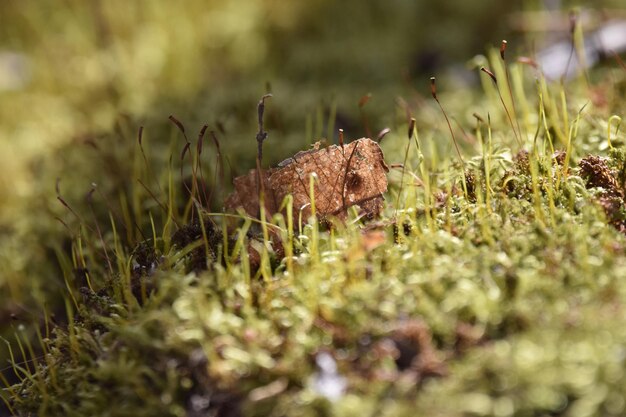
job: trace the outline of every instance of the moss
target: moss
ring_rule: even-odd
[[[417,410],[454,415],[495,415],[506,409],[524,413],[588,411],[600,415],[619,415],[619,399],[624,382],[616,352],[625,341],[620,322],[625,318],[622,303],[626,288],[619,277],[626,271],[623,237],[601,223],[601,209],[593,205],[553,207],[551,215],[558,220],[553,226],[544,224],[527,204],[533,197],[511,198],[504,188],[496,189],[491,212],[458,194],[454,198],[462,209],[448,220],[445,205],[430,212],[440,226],[430,231],[425,211],[404,221],[403,237],[363,252],[359,230],[337,229],[319,236],[317,253],[311,251],[312,224],[297,238],[302,251],[292,273],[282,270],[259,286],[244,265],[209,259],[210,268],[193,269],[194,251],[185,254],[193,264],[171,262],[203,236],[196,221],[182,227],[171,237],[172,249],[159,260],[151,247],[142,242],[132,253],[137,266],[129,274],[151,275],[154,288],[139,308],[134,301],[114,296],[130,284],[120,276],[108,296],[84,292],[78,316],[67,328],[59,327],[45,344],[49,358],[14,390],[13,406],[24,413],[80,415],[106,412],[111,415],[201,415],[208,412],[218,415],[319,414],[335,415],[351,410],[412,415]],[[330,352],[348,383],[348,393],[335,403],[317,395],[310,380],[317,373],[314,358],[321,351]],[[211,250],[221,251],[222,236],[210,226],[206,234]],[[280,380],[281,391],[265,397],[260,394]],[[592,202],[593,196],[579,187],[575,198]],[[377,225],[391,237],[396,226]],[[551,212],[544,192],[540,209]],[[576,175],[563,181],[577,183]]]
[[[624,415],[626,392],[623,359],[626,282],[624,193],[626,153],[618,136],[608,149],[601,118],[605,111],[623,115],[624,105],[618,99],[580,119],[565,120],[577,103],[587,100],[585,80],[539,86],[540,97],[532,94],[537,85],[514,64],[510,69],[522,87],[513,97],[534,109],[517,111],[521,128],[509,122],[491,85],[483,92],[439,93],[443,107],[456,116],[475,111],[491,115],[460,143],[465,161],[460,164],[437,105],[407,103],[402,110],[418,115],[419,134],[405,140],[406,120],[399,120],[382,144],[388,162],[405,161],[402,169],[389,172],[390,186],[381,218],[370,221],[349,210],[346,222],[332,222],[325,228],[315,218],[299,220],[297,207],[263,221],[238,213],[223,213],[218,208],[227,188],[219,143],[190,146],[191,132],[158,123],[145,126],[145,138],[137,140],[134,119],[126,119],[114,133],[80,140],[54,155],[65,158],[56,197],[50,190],[40,198],[62,222],[34,224],[28,236],[56,255],[56,270],[40,267],[58,296],[40,297],[50,304],[34,304],[44,313],[17,320],[10,349],[12,380],[2,392],[16,415],[204,416],[423,415],[461,416]],[[318,363],[323,354],[343,383],[331,397],[319,388],[319,379],[329,372]],[[496,74],[506,69],[493,50],[488,61]],[[238,162],[253,160],[254,142],[250,134],[250,146]],[[281,126],[276,119],[267,126],[270,136]],[[248,113],[233,104],[233,118]],[[395,120],[393,115],[379,114],[380,119]],[[83,183],[95,177],[98,187]],[[458,125],[470,131],[462,117]],[[281,98],[277,93],[268,109]],[[12,308],[1,313],[11,318]]]

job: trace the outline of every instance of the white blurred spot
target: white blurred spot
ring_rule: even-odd
[[[318,372],[313,377],[313,388],[315,392],[331,401],[339,400],[345,392],[347,383],[345,378],[338,374],[337,369],[337,365],[333,357],[328,352],[321,352],[316,357],[316,364],[318,368]]]

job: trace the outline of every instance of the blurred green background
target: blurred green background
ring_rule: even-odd
[[[306,119],[324,105],[326,112],[334,102],[352,136],[363,135],[357,107],[359,97],[372,92],[372,113],[392,114],[394,98],[407,93],[409,87],[422,88],[425,76],[447,64],[464,61],[508,33],[506,13],[520,7],[516,2],[485,1],[479,4],[455,0],[428,2],[402,0],[382,1],[334,1],[283,2],[275,0],[189,1],[178,3],[159,1],[39,1],[5,1],[0,4],[0,47],[2,74],[0,112],[1,218],[11,216],[18,199],[31,194],[47,177],[44,172],[34,176],[32,161],[83,137],[110,131],[121,115],[127,115],[147,126],[175,113],[192,131],[204,123],[224,129],[224,141],[238,151],[253,136],[255,103],[269,86],[276,97],[272,102],[274,122],[272,140],[282,145],[269,153],[277,159],[303,144]]]
[[[192,139],[204,123],[217,132],[234,173],[240,173],[253,166],[256,102],[263,93],[273,92],[267,113],[270,136],[266,146],[267,164],[276,162],[342,126],[350,140],[394,126],[405,117],[398,109],[398,98],[415,103],[429,96],[428,77],[435,74],[448,81],[446,89],[457,93],[477,81],[476,71],[466,67],[470,59],[506,37],[514,49],[531,50],[554,35],[552,21],[539,20],[532,12],[554,8],[556,22],[567,22],[567,9],[583,5],[572,2],[442,0],[438,1],[392,0],[320,0],[298,1],[261,0],[149,1],[98,0],[30,1],[6,0],[0,2],[0,275],[0,320],[3,329],[24,318],[38,315],[35,300],[46,300],[64,290],[55,255],[68,231],[54,218],[65,212],[55,198],[55,181],[60,177],[62,190],[70,201],[80,201],[94,181],[115,191],[134,179],[116,164],[135,142],[138,126],[145,126],[145,140],[153,146],[152,158],[168,160],[168,142],[176,133],[167,119],[171,113],[182,121]],[[620,0],[589,2],[597,10],[619,7]],[[360,110],[359,99],[371,93],[371,100]],[[106,148],[111,161],[92,150]]]

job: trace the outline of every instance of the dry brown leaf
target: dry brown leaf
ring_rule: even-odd
[[[257,181],[257,171],[253,169],[248,172],[248,174],[236,177],[233,181],[234,191],[228,197],[225,202],[225,209],[234,210],[238,208],[243,208],[245,212],[251,216],[255,217],[259,217],[259,203]],[[267,212],[271,214],[277,211],[277,207],[276,200],[269,183],[269,179],[274,169],[262,170],[265,193],[265,208]]]
[[[362,138],[343,146],[334,145],[320,149],[319,141],[312,150],[300,152],[272,169],[262,171],[265,191],[265,206],[269,215],[276,213],[285,196],[292,194],[293,198],[294,215],[307,219],[312,213],[312,201],[310,193],[310,179],[313,174],[316,176],[313,195],[315,200],[316,214],[322,217],[330,216],[345,217],[347,208],[357,204],[365,216],[374,217],[382,210],[383,194],[387,189],[386,173],[388,169],[382,151],[377,143],[367,138]],[[251,216],[258,216],[259,207],[256,170],[251,170],[248,174],[234,179],[235,190],[228,198],[225,204],[226,209],[233,210],[241,207]]]

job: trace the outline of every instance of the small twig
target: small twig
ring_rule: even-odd
[[[346,183],[352,159],[357,149],[357,147],[359,143],[357,140],[355,143],[354,141],[354,146],[352,151],[346,163],[346,168],[344,174],[343,182],[342,187],[342,209],[345,210],[346,208],[345,193]],[[343,131],[344,130],[340,129],[340,137],[342,141],[342,148],[343,146]]]
[[[257,109],[258,115],[258,125],[259,129],[256,135],[257,147],[257,158],[256,162],[257,168],[257,187],[259,206],[259,217],[260,219],[261,205],[263,202],[263,197],[265,193],[262,172],[262,165],[263,143],[268,136],[268,132],[264,131],[264,122],[263,118],[265,109],[265,99],[272,97],[272,93],[263,95],[258,103]]]
[[[257,157],[259,161],[262,161],[262,147],[264,140],[268,137],[268,133],[264,129],[264,122],[263,118],[265,109],[265,99],[272,97],[272,94],[265,94],[260,100],[257,107],[258,115],[258,124],[259,130],[256,135],[257,145],[258,145],[257,152]]]

